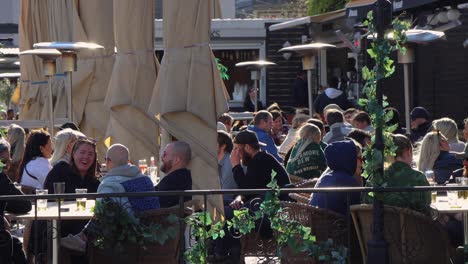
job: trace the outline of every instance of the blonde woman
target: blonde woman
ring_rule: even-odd
[[[23,157],[24,152],[25,148],[25,133],[24,129],[20,126],[15,124],[13,124],[8,127],[6,139],[10,144],[11,148],[10,152],[11,160],[6,173],[12,182],[18,182],[19,178],[19,173],[18,169]]]
[[[458,129],[457,125],[455,121],[449,118],[445,117],[446,118],[441,118],[433,121],[431,126],[435,129],[440,131],[447,139],[450,147],[450,151],[457,152],[461,152],[464,150],[465,144],[458,139]]]
[[[302,125],[307,122],[307,121],[310,117],[308,115],[302,114],[296,114],[292,121],[292,125],[291,129],[289,129],[288,133],[285,139],[278,149],[278,153],[283,156],[286,155],[298,140],[298,132]]]
[[[440,184],[444,183],[449,179],[452,172],[462,167],[462,163],[461,160],[457,159],[454,153],[449,152],[450,148],[449,144],[445,136],[439,131],[434,131],[426,134],[422,140],[419,151],[419,156],[417,166],[418,170],[423,171],[429,170],[433,170],[435,175],[435,181]]]
[[[288,173],[305,179],[318,178],[327,167],[324,153],[320,145],[321,139],[321,133],[319,127],[309,123],[303,125],[299,131],[299,139],[292,149],[291,155],[286,167]]]
[[[70,162],[70,155],[72,151],[74,144],[78,138],[85,137],[85,135],[78,131],[68,128],[65,129],[58,132],[55,138],[55,145],[54,152],[51,158],[50,162],[53,167],[62,161],[63,161],[69,164]]]

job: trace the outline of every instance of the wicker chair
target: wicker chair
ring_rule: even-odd
[[[311,227],[312,233],[316,237],[316,241],[327,241],[328,239],[332,239],[336,245],[346,245],[347,241],[347,233],[346,222],[344,216],[329,210],[318,208],[303,204],[287,202],[281,202],[281,206],[283,207],[283,212],[287,214],[288,218],[298,222],[304,226]],[[294,254],[290,249],[286,248],[283,251],[282,263],[316,263],[314,259],[304,253],[300,253]]]
[[[300,203],[305,204],[309,204],[311,195],[310,193],[290,193],[289,196],[291,198],[297,202]],[[318,180],[318,178],[313,178],[315,179],[303,180],[294,184],[295,188],[314,188]]]
[[[417,212],[408,209],[390,206],[384,206],[384,235],[389,247],[389,253],[390,263],[406,264],[433,263],[451,263],[450,259],[453,253],[446,231],[429,217]],[[355,205],[351,207],[351,213],[361,249],[364,264],[367,258],[367,241],[371,240],[372,230],[372,205]]]
[[[180,251],[180,239],[183,239],[183,234],[180,233],[180,226],[175,226],[176,231],[175,238],[170,238],[162,245],[156,244],[147,246],[146,250],[134,245],[128,245],[125,249],[125,256],[120,256],[108,255],[116,252],[102,250],[91,246],[88,247],[89,263],[135,263],[139,264],[154,263],[179,263]],[[170,215],[179,215],[179,206],[175,206],[170,208],[162,208],[145,212],[139,215],[140,220],[143,224],[158,223],[168,226],[172,224],[167,222],[167,217]],[[190,214],[199,207],[199,200],[192,200],[184,203],[185,214]]]

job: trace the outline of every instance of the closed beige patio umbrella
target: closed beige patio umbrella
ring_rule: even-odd
[[[158,157],[159,150],[158,141],[159,129],[154,116],[147,112],[156,80],[159,65],[154,52],[154,0],[146,0],[130,1],[126,0],[114,0],[114,13],[115,35],[117,53],[105,100],[105,106],[110,112],[110,119],[107,129],[107,136],[111,137],[112,142],[124,144],[130,148],[132,161],[136,163],[140,158],[149,160],[150,156]]]
[[[219,116],[228,111],[227,96],[226,90],[215,62],[213,54],[209,45],[210,37],[210,15],[213,2],[204,0],[164,0],[163,23],[165,52],[152,98],[149,111],[154,114],[161,127],[178,140],[187,142],[191,145],[193,158],[190,166],[193,182],[193,189],[220,189],[220,184],[218,171],[216,142],[217,138],[216,121]],[[218,212],[222,212],[223,208],[222,198],[218,196],[208,197],[208,204],[210,208],[216,207]]]

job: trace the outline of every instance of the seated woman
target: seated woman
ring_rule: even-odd
[[[305,179],[318,178],[327,167],[324,153],[320,145],[321,137],[321,133],[319,128],[312,124],[305,124],[299,131],[300,138],[293,148],[288,162],[286,168],[288,173]]]
[[[433,128],[440,131],[447,139],[448,143],[449,143],[450,151],[457,152],[461,152],[464,150],[465,144],[461,141],[458,138],[458,127],[455,121],[454,120],[447,117],[444,118],[437,119],[432,122],[432,124]]]
[[[362,165],[362,153],[360,144],[351,140],[349,140],[332,142],[324,151],[327,163],[330,170],[320,177],[315,187],[315,188],[334,187],[361,187],[361,186],[356,178],[360,177]],[[349,205],[357,204],[360,203],[360,195],[356,192],[351,193],[338,192],[334,193],[316,193],[312,195],[310,205],[335,211],[346,216],[349,209],[347,206],[349,196]]]
[[[10,153],[11,157],[11,161],[9,165],[8,169],[6,173],[12,182],[19,182],[19,174],[18,169],[23,157],[24,152],[25,148],[25,132],[22,127],[15,124],[11,124],[8,128],[6,136],[6,139],[9,143],[11,147]]]
[[[427,133],[422,140],[419,152],[417,167],[419,171],[433,170],[435,175],[435,181],[439,184],[443,184],[448,181],[453,171],[462,168],[462,161],[456,158],[455,153],[449,152],[450,148],[448,141],[439,131]]]
[[[34,130],[29,135],[22,161],[19,168],[19,173],[21,176],[19,180],[20,184],[30,191],[32,193],[34,189],[42,189],[47,175],[51,169],[51,166],[49,160],[53,151],[49,133],[42,130]]]
[[[412,169],[411,167],[413,152],[412,144],[411,144],[410,139],[403,135],[398,134],[393,136],[393,141],[397,148],[393,163],[385,171],[385,178],[387,183],[387,187],[404,187],[425,186],[429,186],[426,176],[420,171]],[[387,192],[383,194],[383,204],[407,208],[424,213],[428,213],[431,201],[430,192],[409,192],[401,193]]]
[[[7,176],[5,173],[8,169],[8,166],[10,162],[10,146],[8,142],[2,139],[0,141],[0,161],[5,165],[2,172],[0,172],[0,195],[24,195],[21,191],[17,189]],[[10,213],[19,214],[24,214],[30,211],[32,207],[30,201],[24,200],[9,200],[8,202],[0,201],[0,230],[3,230],[3,212],[5,211]],[[12,257],[12,263],[26,263],[26,258],[23,250],[21,241],[16,237],[12,237],[12,244],[13,248]],[[6,253],[0,245],[0,262],[6,257],[2,254]]]

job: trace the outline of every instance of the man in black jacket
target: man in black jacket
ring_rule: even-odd
[[[23,195],[23,193],[18,189],[15,186],[10,180],[5,173],[10,162],[10,146],[8,142],[2,139],[0,141],[0,160],[3,165],[3,169],[0,175],[0,195]],[[12,200],[8,201],[0,201],[0,208],[1,212],[0,219],[0,229],[4,233],[6,223],[3,216],[4,211],[15,214],[23,214],[29,212],[32,207],[30,201],[24,200]],[[9,260],[16,264],[22,263],[26,263],[26,258],[22,248],[22,244],[18,238],[12,236],[12,244],[13,250],[11,255],[0,247],[0,262],[4,264],[3,260]]]

